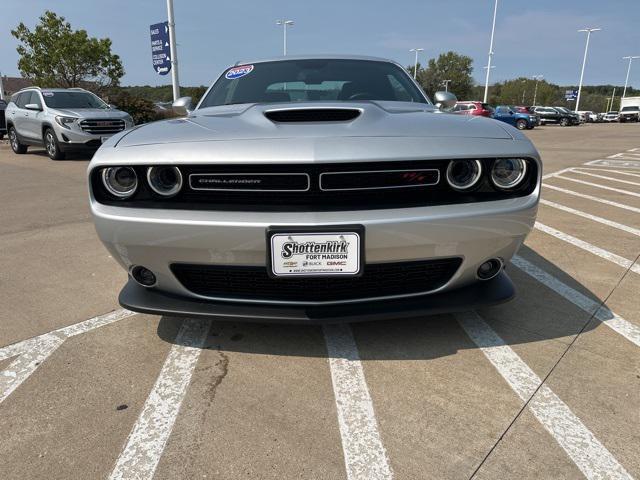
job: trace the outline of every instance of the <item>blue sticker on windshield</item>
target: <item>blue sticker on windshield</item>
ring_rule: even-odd
[[[254,69],[254,65],[243,65],[245,66],[240,66],[232,68],[226,72],[225,77],[227,79],[235,79],[240,78],[248,74]]]

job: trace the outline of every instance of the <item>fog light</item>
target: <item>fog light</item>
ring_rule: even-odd
[[[134,170],[129,167],[110,167],[102,169],[102,180],[104,185],[108,192],[117,197],[122,198],[127,198],[133,195],[137,187],[137,176]]]
[[[480,280],[488,280],[495,277],[502,270],[503,264],[500,259],[491,259],[481,264],[477,271],[477,275]]]
[[[134,280],[141,285],[145,287],[151,287],[155,285],[157,281],[156,277],[152,271],[142,266],[134,266],[131,270],[131,275]]]
[[[154,166],[147,169],[147,179],[152,190],[156,193],[164,197],[170,197],[176,195],[181,190],[183,182],[181,172],[177,167],[171,166]]]
[[[475,186],[480,180],[482,172],[482,163],[478,160],[453,160],[448,165],[446,173],[446,177],[448,182],[451,187],[457,190],[467,190]]]

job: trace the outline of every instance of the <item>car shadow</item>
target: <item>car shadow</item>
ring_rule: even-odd
[[[76,152],[66,152],[65,159],[59,160],[55,160],[56,162],[73,161],[90,161],[95,153],[96,152],[90,151],[85,152],[83,151],[78,151]],[[43,149],[34,149],[30,145],[28,152],[30,154],[48,158],[47,152]]]
[[[510,345],[556,340],[568,343],[574,335],[583,330],[599,328],[600,323],[591,321],[592,315],[510,263],[506,269],[516,286],[517,294],[515,299],[507,303],[493,307],[478,309],[477,313]],[[454,354],[461,350],[478,348],[450,313],[416,318],[355,323],[351,326],[362,360],[430,359]],[[268,324],[211,320],[210,332],[205,345],[207,349],[263,355],[273,355],[315,357],[327,357],[322,325]],[[518,255],[581,294],[599,304],[598,297],[555,265],[527,247],[523,247]],[[157,330],[158,336],[168,343],[175,343],[176,334],[183,319],[165,316],[161,318]],[[376,308],[371,304],[363,304],[362,309]]]

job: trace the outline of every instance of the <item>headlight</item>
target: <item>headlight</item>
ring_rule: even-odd
[[[134,126],[134,122],[133,118],[129,115],[126,115],[124,118],[125,124],[130,126]]]
[[[56,116],[55,119],[57,123],[61,126],[65,128],[70,129],[70,125],[78,119],[75,117],[60,116]]]
[[[527,165],[525,160],[518,158],[511,158],[507,159],[498,159],[493,164],[491,172],[491,180],[495,186],[501,189],[510,189],[516,187],[522,182],[526,175]]]
[[[457,190],[466,190],[471,188],[477,184],[481,177],[482,171],[482,163],[478,160],[453,160],[448,165],[446,173],[447,181],[451,187]]]
[[[147,169],[147,180],[152,190],[158,194],[165,197],[170,197],[176,195],[181,189],[183,184],[182,175],[178,168],[173,166],[154,166]]]
[[[122,198],[127,198],[131,196],[135,193],[138,184],[136,172],[132,167],[109,167],[102,170],[102,180],[104,185],[108,192],[117,197]]]

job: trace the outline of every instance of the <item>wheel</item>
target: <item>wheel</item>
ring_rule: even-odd
[[[27,145],[21,144],[18,138],[17,132],[12,125],[9,129],[9,138],[12,149],[16,154],[25,154],[27,151]]]
[[[517,119],[516,125],[517,129],[522,130],[527,129],[528,127],[528,123],[527,121],[523,119],[519,119],[518,121]]]
[[[560,125],[564,127],[568,126],[569,124],[570,123],[568,118],[562,118],[560,121]]]
[[[61,160],[65,158],[65,154],[60,150],[56,136],[52,129],[48,128],[44,131],[44,143],[47,154],[52,160]]]

